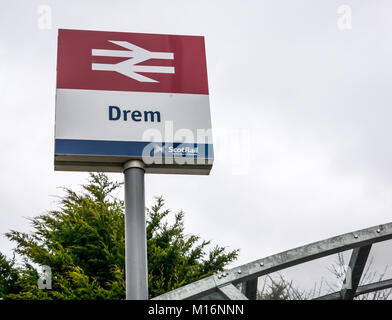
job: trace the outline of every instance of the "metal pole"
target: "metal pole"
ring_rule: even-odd
[[[148,284],[147,261],[146,227],[145,216],[144,174],[144,162],[136,160],[132,160],[125,163],[124,168],[125,192],[125,258],[126,280],[126,300],[148,300]]]

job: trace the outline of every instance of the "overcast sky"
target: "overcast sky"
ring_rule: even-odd
[[[54,195],[61,194],[60,185],[75,188],[86,181],[87,173],[54,172],[54,126],[57,37],[58,28],[172,34],[205,35],[212,121],[216,158],[210,176],[161,175],[146,175],[146,201],[149,206],[155,196],[164,195],[169,209],[186,211],[186,230],[218,244],[242,249],[236,265],[336,235],[392,221],[392,150],[391,146],[392,58],[392,4],[390,0],[336,1],[332,0],[208,1],[36,1],[4,0],[0,13],[0,171],[0,234],[12,229],[29,230],[26,218],[40,214],[56,206]],[[343,4],[352,11],[351,29],[338,12]],[[12,246],[5,237],[0,237],[0,250],[10,256]],[[51,27],[42,22],[42,15],[49,7],[51,11]],[[378,254],[378,262],[387,263],[388,256]],[[122,174],[109,174],[113,179],[122,180]]]

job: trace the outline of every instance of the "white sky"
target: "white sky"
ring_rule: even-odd
[[[87,173],[54,172],[53,163],[57,28],[153,33],[205,35],[212,121],[216,152],[216,161],[210,176],[152,175],[146,176],[146,202],[151,205],[154,196],[163,195],[172,210],[185,210],[186,230],[218,244],[241,249],[240,257],[233,266],[325,238],[391,221],[392,195],[391,103],[392,59],[392,4],[389,0],[337,1],[332,0],[208,1],[16,1],[3,1],[0,13],[0,178],[0,234],[12,229],[28,230],[27,218],[55,208],[55,195],[60,194],[59,186],[77,187],[86,181]],[[338,27],[338,9],[344,3],[352,8],[352,30],[343,30]],[[52,29],[39,29],[40,5],[49,5],[52,12]],[[0,237],[0,250],[10,256],[12,246],[5,237]],[[388,256],[380,254],[376,257],[382,266]],[[122,180],[122,174],[110,174],[114,179]]]

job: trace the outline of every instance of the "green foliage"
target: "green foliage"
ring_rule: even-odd
[[[16,282],[18,277],[18,274],[15,268],[15,263],[14,259],[10,260],[7,259],[4,255],[0,253],[0,298],[4,298],[7,294],[15,292],[17,288],[16,286]]]
[[[0,294],[7,299],[125,299],[124,263],[125,259],[124,212],[124,203],[112,194],[120,187],[119,183],[111,182],[105,174],[91,174],[88,182],[80,194],[64,187],[65,195],[60,200],[58,209],[31,219],[33,231],[29,233],[10,231],[5,235],[16,244],[15,252],[23,258],[22,266],[16,267],[14,261],[8,261],[4,256],[0,255]],[[175,213],[174,223],[170,224],[166,221],[171,211],[164,209],[164,200],[160,197],[147,213],[148,276],[150,297],[156,296],[217,272],[223,270],[224,266],[237,258],[238,250],[227,252],[225,248],[217,246],[207,252],[210,241],[201,241],[197,235],[184,235],[184,212]],[[49,266],[52,272],[52,289],[40,290],[37,285],[40,267],[44,265]]]
[[[217,271],[222,271],[225,265],[237,258],[238,251],[233,251],[225,254],[225,248],[217,246],[210,251],[207,257],[206,248],[210,243],[210,241],[203,241],[199,243],[200,237],[193,235],[186,236],[184,233],[184,214],[182,211],[176,214],[174,223],[170,225],[163,219],[171,212],[168,210],[163,210],[164,202],[163,198],[158,198],[156,203],[151,209],[147,209],[147,236],[148,258],[149,280],[149,288],[155,295],[159,295],[212,274]]]

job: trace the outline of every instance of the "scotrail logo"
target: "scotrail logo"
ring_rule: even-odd
[[[179,156],[177,155],[184,156],[197,156],[199,152],[198,147],[180,146],[175,147],[171,145],[167,147],[160,145],[155,145],[153,150],[155,156],[157,155],[169,153],[169,154]]]
[[[154,66],[140,65],[138,64],[151,59],[156,59],[173,60],[175,55],[171,52],[152,52],[125,41],[108,41],[128,50],[116,50],[96,49],[92,49],[92,56],[121,57],[126,57],[131,58],[124,61],[114,64],[96,63],[92,63],[92,70],[107,71],[117,72],[140,82],[158,82],[158,81],[140,74],[137,72],[148,73],[158,73],[175,74],[175,68],[167,66]]]
[[[198,153],[198,147],[190,147],[188,146],[184,147],[180,147],[174,148],[173,146],[169,146],[168,151],[169,153],[180,154],[185,154],[188,156],[196,156]]]

